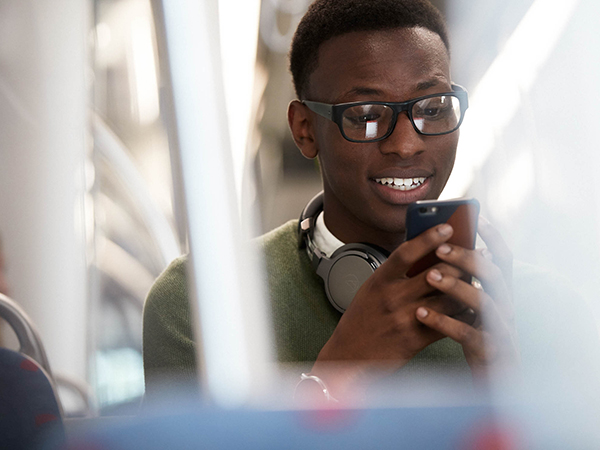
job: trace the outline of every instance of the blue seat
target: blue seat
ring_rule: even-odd
[[[35,360],[18,352],[4,348],[0,348],[0,448],[15,450],[36,448],[41,444],[50,431],[64,437],[61,413],[53,387],[47,374]]]
[[[36,331],[26,315],[17,304],[0,293],[0,317],[4,318],[15,331],[20,345],[19,351],[0,347],[0,449],[21,450],[35,449],[41,445],[51,430],[55,440],[64,441],[64,429],[62,421],[62,409],[55,391],[44,351]]]

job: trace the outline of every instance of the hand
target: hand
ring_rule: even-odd
[[[469,250],[445,243],[436,249],[436,254],[441,260],[475,276],[481,283],[483,290],[467,283],[452,274],[434,269],[428,271],[426,281],[433,287],[461,302],[474,310],[479,318],[473,325],[466,324],[425,306],[419,308],[416,312],[417,319],[431,329],[451,338],[462,345],[465,357],[475,377],[485,377],[493,370],[511,369],[519,365],[519,355],[517,343],[512,300],[512,255],[499,233],[485,219],[480,218],[479,233],[489,249],[477,250]]]
[[[451,315],[465,309],[463,304],[435,294],[436,288],[427,282],[425,272],[410,278],[405,274],[415,262],[447,241],[453,233],[451,226],[445,224],[432,228],[416,238],[401,244],[361,287],[341,319],[332,336],[320,352],[311,372],[326,380],[334,396],[340,397],[340,385],[356,384],[365,375],[371,376],[374,368],[382,375],[398,370],[426,346],[444,336],[431,328],[423,326],[416,318],[416,311],[419,306],[426,306],[429,310]],[[441,263],[435,266],[436,271],[451,278],[459,278],[464,272],[449,264]],[[334,377],[327,369],[333,360],[342,367]]]

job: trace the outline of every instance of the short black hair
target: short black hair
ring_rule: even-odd
[[[307,12],[300,21],[292,41],[289,57],[294,86],[298,98],[302,98],[308,86],[308,79],[317,66],[319,48],[326,41],[334,37],[357,31],[372,31],[401,28],[423,27],[438,34],[449,52],[449,41],[446,25],[442,14],[428,0],[316,0],[309,8]]]

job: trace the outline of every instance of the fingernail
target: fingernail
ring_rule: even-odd
[[[424,318],[428,316],[428,310],[423,307],[419,307],[416,312],[417,316],[420,318]]]
[[[435,281],[439,281],[442,280],[442,274],[436,269],[434,269],[429,272],[429,277]]]
[[[488,260],[492,260],[493,259],[493,255],[492,254],[488,249],[484,248],[485,249],[482,249],[481,253],[484,258]]]
[[[446,244],[442,244],[442,245],[438,247],[437,252],[444,255],[449,254],[451,251],[452,250],[450,246]]]
[[[443,224],[438,227],[438,233],[443,236],[447,236],[451,234],[452,232],[452,227],[448,224]]]

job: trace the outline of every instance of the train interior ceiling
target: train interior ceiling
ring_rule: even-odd
[[[175,58],[166,59],[167,40],[174,35],[164,3],[158,0],[60,0],[44,2],[8,0],[0,2],[0,290],[35,324],[66,418],[135,415],[144,393],[142,354],[142,314],[144,301],[153,282],[174,258],[189,252],[193,243],[209,237],[198,235],[189,201],[217,195],[221,185],[208,192],[193,192],[180,180],[189,168],[183,163],[182,116],[175,117],[173,84],[177,82]],[[600,157],[595,130],[600,111],[600,35],[596,32],[600,6],[596,0],[490,0],[485,2],[432,0],[447,19],[451,41],[453,80],[470,91],[470,104],[461,133],[455,169],[442,197],[478,197],[484,215],[501,230],[517,259],[556,272],[568,279],[585,298],[595,322],[600,316],[600,261],[599,182]],[[303,158],[290,136],[285,111],[294,94],[286,59],[292,34],[310,2],[306,0],[215,0],[206,8],[190,5],[191,14],[209,15],[219,27],[219,67],[215,75],[222,84],[222,100],[228,156],[230,197],[249,238],[259,235],[299,215],[308,200],[322,189],[319,168],[315,161]],[[7,319],[0,322],[0,346],[15,349],[23,347]],[[208,154],[199,166],[219,167],[218,156]],[[536,330],[541,341],[552,330]],[[194,44],[185,50],[194,61]],[[201,211],[208,222],[213,211]]]

